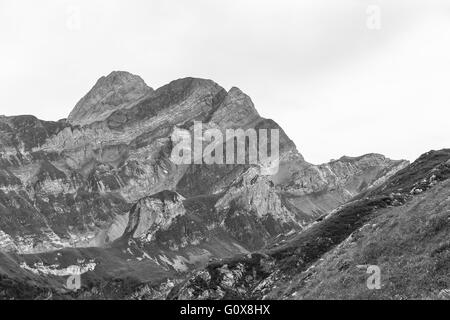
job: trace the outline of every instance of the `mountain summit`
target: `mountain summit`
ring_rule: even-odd
[[[84,125],[94,122],[103,120],[114,111],[125,107],[141,98],[147,94],[153,92],[152,88],[148,87],[142,78],[125,71],[112,71],[109,75],[101,77],[90,91],[78,102],[73,110],[68,117],[68,121],[72,124]]]

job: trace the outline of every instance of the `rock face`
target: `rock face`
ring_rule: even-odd
[[[291,162],[287,168],[282,169],[286,171],[279,176],[286,175],[279,180],[280,188],[284,191],[287,201],[294,206],[300,208],[305,214],[316,216],[324,214],[336,208],[366,190],[377,187],[398,171],[406,167],[410,163],[406,161],[395,161],[378,154],[370,154],[359,157],[343,157],[325,164],[317,165],[313,165],[306,163],[295,163],[294,167]]]
[[[148,87],[145,83],[139,76],[133,75],[127,72],[115,71],[105,77],[100,78],[92,89],[78,102],[73,110],[68,117],[68,122],[75,125],[85,125],[94,122],[104,120],[114,111],[127,107],[144,96],[153,92],[152,88]]]
[[[227,190],[219,194],[198,196],[186,199],[176,192],[164,191],[139,200],[132,208],[129,213],[128,224],[120,241],[128,243],[132,240],[139,243],[139,246],[147,248],[147,252],[152,252],[156,244],[159,249],[177,251],[195,246],[201,247],[203,243],[215,243],[213,249],[205,249],[208,255],[215,256],[214,251],[230,251],[236,253],[246,252],[262,248],[271,239],[281,234],[301,229],[306,223],[285,207],[272,182],[265,177],[259,175],[257,167],[251,167],[232,183]]]
[[[103,121],[98,121],[81,127],[65,121],[55,122],[41,121],[31,116],[7,117],[0,118],[1,130],[0,138],[1,158],[1,195],[2,203],[0,219],[1,230],[17,243],[18,252],[37,252],[69,246],[104,245],[108,238],[103,234],[124,215],[137,200],[166,189],[172,189],[182,175],[184,168],[178,168],[169,160],[172,142],[170,138],[173,126],[194,120],[205,121],[218,106],[227,92],[210,80],[186,78],[172,82],[124,109],[116,109]],[[85,100],[92,103],[91,97],[122,84],[130,76],[114,73],[100,80]],[[81,122],[92,119],[94,114],[104,114],[105,104],[100,102],[90,107],[88,115],[76,110],[72,113]],[[129,101],[131,91],[125,90],[123,100],[119,89],[113,97],[118,101]],[[135,86],[136,76],[132,76],[131,88]]]
[[[308,221],[303,220],[301,216],[297,215],[295,211],[290,211],[285,205],[282,198],[272,182],[265,176],[259,175],[257,168],[250,168],[233,183],[215,205],[215,209],[226,217],[223,224],[228,232],[245,244],[247,248],[255,250],[259,249],[266,245],[268,240],[282,234],[301,229]]]
[[[153,91],[140,77],[125,72],[115,72],[99,79],[86,96],[80,100],[67,119],[56,122],[42,121],[32,116],[0,117],[0,252],[17,253],[17,260],[23,262],[23,253],[38,254],[39,258],[49,262],[57,250],[67,262],[80,255],[90,260],[94,253],[100,257],[94,272],[101,278],[123,276],[122,269],[138,273],[142,282],[167,277],[205,264],[211,259],[222,258],[262,249],[282,237],[297,233],[321,215],[328,213],[359,194],[376,187],[408,163],[389,160],[379,155],[369,155],[358,158],[345,158],[318,166],[307,163],[298,151],[294,143],[274,121],[260,117],[249,97],[236,87],[228,91],[211,80],[191,78],[179,79]],[[169,159],[174,146],[173,133],[179,130],[192,134],[194,121],[202,122],[205,128],[215,128],[222,132],[231,128],[278,129],[280,133],[280,170],[275,176],[261,175],[262,166],[245,164],[175,164]],[[157,289],[149,287],[141,290],[156,293]]]
[[[139,200],[133,207],[130,212],[128,225],[124,232],[124,235],[147,242],[153,241],[155,232],[159,230],[166,230],[172,223],[176,217],[184,215],[186,212],[182,202],[183,198],[178,193],[168,191],[164,191],[155,195]]]
[[[107,226],[106,222],[129,208],[125,200],[112,194],[97,192],[93,190],[81,171],[75,170],[67,166],[62,155],[54,152],[45,152],[40,148],[48,139],[62,132],[68,125],[62,122],[51,122],[41,121],[31,116],[20,116],[18,117],[4,117],[0,119],[1,132],[0,183],[0,229],[3,233],[5,241],[0,246],[6,245],[11,249],[26,253],[46,251],[66,246],[83,245],[90,245],[92,240],[100,229]]]
[[[211,121],[215,123],[222,128],[247,128],[249,127],[260,119],[260,117],[249,96],[248,96],[239,89],[233,86],[230,90],[222,103],[221,107],[217,110],[211,118]]]

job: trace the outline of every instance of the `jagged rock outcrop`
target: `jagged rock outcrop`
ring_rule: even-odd
[[[275,266],[275,260],[267,255],[259,253],[243,255],[209,264],[207,268],[195,271],[188,279],[171,290],[166,299],[189,300],[219,300],[242,299],[252,299],[259,288],[253,285],[268,277],[271,273]]]
[[[221,128],[227,128],[231,129],[240,128],[246,128],[251,127],[251,125],[261,119],[250,98],[238,88],[232,87],[228,92],[225,98],[219,108],[212,116],[210,120]]]
[[[327,213],[348,201],[359,194],[365,191],[376,187],[380,185],[397,172],[406,167],[410,162],[402,160],[397,161],[389,159],[382,155],[376,154],[368,154],[360,157],[343,157],[325,164],[317,165],[297,161],[289,163],[280,169],[280,174],[276,178],[279,185],[285,196],[286,201],[303,212],[308,215],[317,216]]]
[[[164,191],[157,194],[139,200],[132,208],[129,215],[129,221],[123,235],[146,242],[151,242],[154,238],[154,234],[159,230],[166,230],[172,223],[176,217],[184,215],[186,211],[182,202],[185,199],[176,192]]]
[[[245,243],[248,248],[255,250],[262,248],[267,242],[271,238],[300,229],[307,224],[307,220],[305,221],[302,216],[298,216],[295,211],[291,211],[285,206],[282,198],[277,191],[274,184],[265,176],[260,176],[258,168],[252,167],[245,172],[235,181],[230,186],[224,194],[215,205],[216,210],[225,216],[223,224],[227,231],[235,237]]]
[[[132,208],[129,213],[128,224],[121,238],[136,240],[143,246],[149,245],[149,252],[152,245],[156,245],[160,248],[167,248],[175,252],[193,246],[201,246],[202,241],[206,243],[220,239],[215,246],[216,251],[221,247],[232,247],[237,245],[237,252],[261,249],[271,239],[279,235],[301,229],[307,222],[303,220],[285,207],[272,182],[266,177],[259,175],[258,167],[251,167],[246,171],[228,187],[226,191],[215,195],[203,196],[186,199],[176,192],[166,191],[141,199]],[[214,250],[205,249],[210,256],[217,256]]]
[[[130,104],[134,103],[144,96],[153,92],[152,88],[148,87],[140,77],[123,71],[114,71],[105,77],[101,77],[90,91],[78,102],[73,110],[68,117],[69,123],[76,125],[84,125],[106,119],[113,111],[128,107]]]
[[[360,193],[362,190],[375,187],[381,184],[395,173],[408,165],[408,161],[394,161],[378,154],[368,154],[360,157],[343,157],[338,160],[334,160],[328,163],[314,166],[303,166],[294,171],[290,181],[285,185],[284,189],[298,194],[309,194],[315,192],[320,192],[326,190],[334,190],[340,188],[345,189],[350,198]]]
[[[0,118],[1,127],[0,180],[0,229],[8,241],[0,243],[0,248],[7,248],[21,252],[38,252],[57,249],[65,246],[82,245],[89,245],[91,241],[99,230],[107,226],[107,221],[128,208],[126,201],[111,194],[101,194],[90,189],[81,172],[67,166],[62,155],[54,152],[46,152],[40,149],[47,140],[61,132],[68,125],[63,122],[52,122],[42,121],[30,116]]]
[[[217,210],[226,210],[232,207],[239,208],[247,212],[253,212],[259,219],[270,215],[274,219],[284,223],[297,223],[293,213],[289,212],[286,208],[283,208],[282,201],[278,196],[274,185],[269,178],[259,175],[259,168],[251,167],[232,183],[226,192],[219,200],[215,206]]]

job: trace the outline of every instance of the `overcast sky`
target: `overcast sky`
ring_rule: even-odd
[[[345,155],[354,156],[374,152],[381,153],[392,158],[413,160],[426,151],[450,147],[450,1],[378,0],[304,0],[294,1],[198,0],[124,1],[0,0],[0,115],[32,114],[47,121],[65,118],[79,99],[90,89],[99,77],[115,70],[125,70],[141,76],[148,85],[156,89],[174,79],[190,76],[212,79],[228,90],[233,86],[239,87],[251,97],[261,115],[276,120],[295,142],[300,152],[312,163],[321,163]]]

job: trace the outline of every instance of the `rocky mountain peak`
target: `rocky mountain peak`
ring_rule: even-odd
[[[214,114],[211,121],[223,128],[232,128],[245,127],[261,118],[260,117],[250,97],[244,93],[237,87],[233,87],[228,92],[222,104]]]
[[[148,87],[142,78],[125,71],[112,71],[109,75],[101,77],[90,91],[78,102],[73,110],[68,117],[68,121],[72,124],[85,125],[94,122],[104,120],[114,111],[126,107],[149,93],[153,92],[152,88]]]

